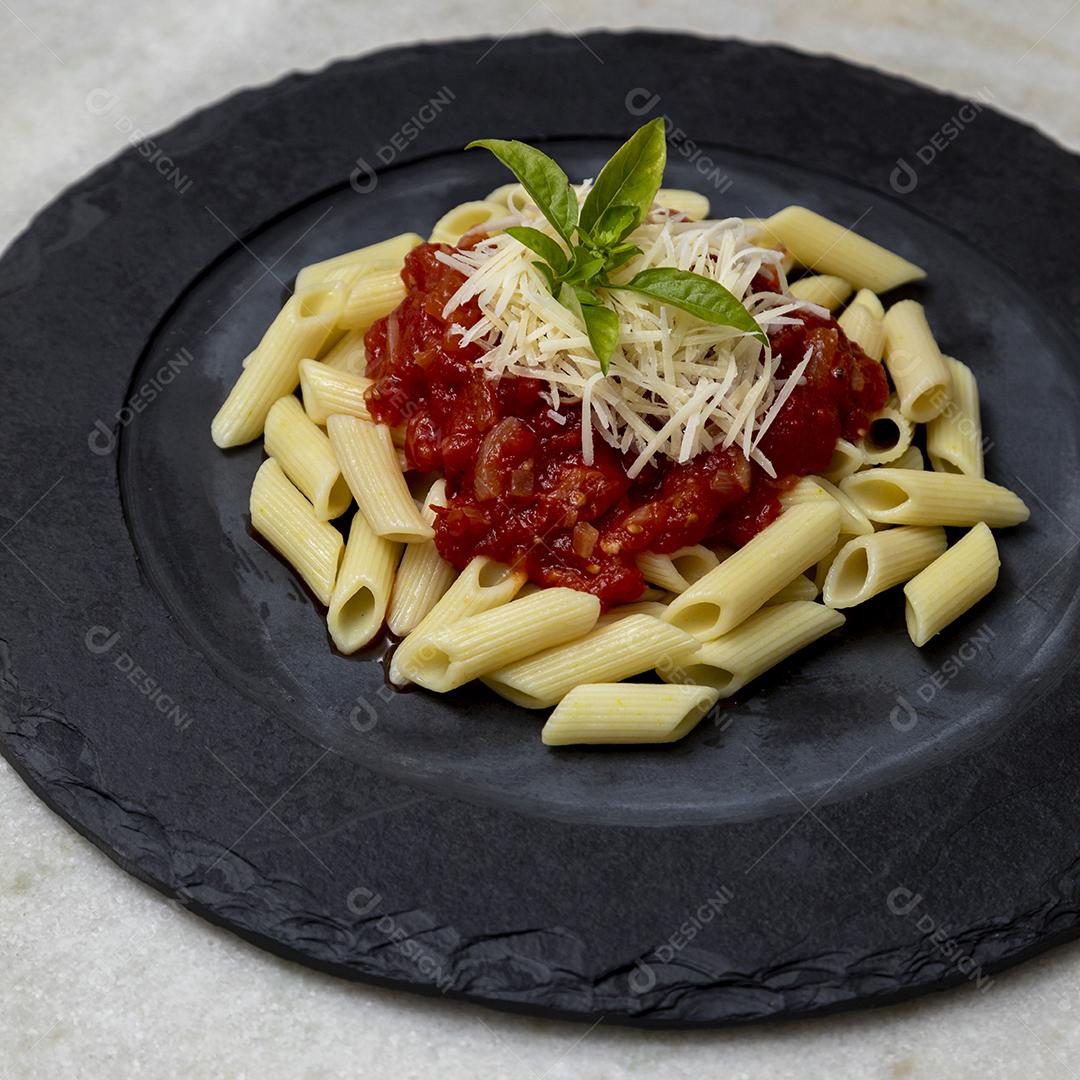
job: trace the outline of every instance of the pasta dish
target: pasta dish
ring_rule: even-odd
[[[476,679],[520,707],[552,710],[541,732],[546,744],[673,742],[686,734],[715,703],[845,622],[843,611],[902,584],[909,638],[920,647],[994,588],[1000,563],[992,531],[1028,519],[1023,500],[985,477],[978,390],[972,369],[941,351],[918,300],[884,303],[879,295],[926,277],[920,267],[808,209],[792,205],[764,219],[714,218],[703,195],[662,187],[666,148],[661,120],[636,131],[593,180],[573,185],[554,160],[522,142],[487,139],[470,145],[493,153],[517,178],[479,201],[457,205],[436,223],[427,242],[409,232],[304,268],[288,301],[248,358],[211,428],[216,445],[229,448],[263,437],[266,455],[251,489],[250,521],[323,603],[335,648],[356,653],[387,628],[398,641],[389,659],[389,679],[445,693]]]

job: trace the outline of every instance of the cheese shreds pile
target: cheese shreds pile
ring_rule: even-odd
[[[534,263],[537,256],[512,237],[500,232],[471,249],[438,256],[467,277],[445,306],[444,318],[468,300],[476,298],[482,317],[471,328],[455,327],[463,343],[477,342],[485,351],[478,363],[489,377],[526,376],[546,382],[550,416],[564,424],[563,405],[580,402],[583,460],[592,464],[594,439],[598,437],[620,452],[634,455],[628,471],[632,478],[658,456],[685,463],[703,450],[735,446],[772,476],[776,473],[757,446],[805,371],[810,351],[786,379],[776,378],[779,359],[756,338],[732,327],[709,323],[676,308],[626,290],[600,292],[619,315],[619,342],[605,377],[580,320],[555,299]],[[648,267],[673,267],[716,279],[740,300],[764,331],[799,321],[797,312],[824,310],[780,292],[750,292],[753,279],[763,264],[773,267],[787,290],[779,251],[754,245],[749,225],[741,219],[688,221],[658,206],[628,239],[643,250],[611,276],[622,283]],[[531,204],[497,225],[526,224],[554,235],[546,221]]]

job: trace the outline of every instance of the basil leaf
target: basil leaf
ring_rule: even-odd
[[[558,301],[584,324],[591,346],[600,363],[602,373],[607,375],[611,356],[617,344],[619,331],[617,314],[604,304],[592,290],[563,284],[558,295]]]
[[[559,274],[563,273],[567,268],[568,262],[567,257],[559,243],[546,234],[536,229],[526,226],[512,226],[506,228],[505,232],[513,237],[525,246],[540,256],[552,270]]]
[[[633,257],[642,254],[642,248],[630,243],[616,245],[608,253],[604,267],[605,271],[612,271],[622,266]]]
[[[602,270],[604,263],[604,256],[595,255],[579,245],[575,250],[568,270],[562,275],[564,279],[572,284],[586,284]]]
[[[629,289],[686,311],[708,322],[731,326],[752,334],[767,345],[767,337],[740,301],[728,290],[716,281],[690,272],[661,267],[642,271],[620,288]]]
[[[637,215],[634,207],[620,204],[608,207],[601,215],[591,233],[592,240],[599,248],[608,249],[614,246],[637,226]]]
[[[539,261],[535,261],[531,264],[539,270],[547,283],[549,288],[554,293],[556,292],[555,277],[555,273],[547,263]]]
[[[519,140],[482,139],[470,142],[465,148],[481,147],[488,149],[515,175],[537,206],[559,234],[569,243],[578,218],[578,205],[577,198],[564,171],[549,156]]]
[[[666,162],[666,144],[663,118],[656,118],[636,131],[602,168],[581,209],[580,227],[590,234],[606,210],[613,206],[628,205],[635,211],[634,226],[640,223],[649,212],[661,183]]]

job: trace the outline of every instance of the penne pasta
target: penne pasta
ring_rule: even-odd
[[[415,662],[415,655],[423,646],[428,637],[437,629],[451,624],[465,617],[481,613],[510,602],[526,582],[526,575],[484,556],[476,556],[466,567],[443,595],[393,653],[389,671],[391,682],[401,686],[409,681],[404,670]]]
[[[872,418],[866,433],[860,443],[865,465],[880,465],[892,462],[903,455],[910,446],[914,435],[914,424],[900,411],[897,399],[893,395],[882,410]]]
[[[825,502],[792,506],[761,532],[673,601],[666,611],[665,620],[704,641],[721,636],[748,617],[784,586],[827,554],[837,541],[842,515],[836,500]]]
[[[599,618],[597,625],[606,625],[619,619],[638,614],[645,614],[657,618],[662,618],[667,606],[665,602],[647,599],[631,603],[621,604],[613,607]]]
[[[475,201],[461,204],[453,208],[436,223],[429,238],[429,242],[457,245],[463,236],[493,220],[507,216],[508,210],[504,203],[494,201]]]
[[[764,221],[766,233],[780,242],[802,266],[824,274],[836,275],[852,283],[855,287],[869,289],[880,293],[926,276],[922,269],[879,245],[830,220],[803,207],[789,206]]]
[[[844,545],[837,554],[825,579],[823,589],[823,602],[830,608],[844,608],[857,605],[895,585],[908,581],[945,551],[947,544],[944,529],[938,526],[901,526],[854,538]]]
[[[1022,499],[1006,488],[981,478],[949,473],[919,472],[909,469],[876,468],[856,474],[843,481],[841,487],[859,506],[871,521],[899,525],[922,525],[971,526],[981,521],[994,528],[1010,526],[1028,520],[1029,511]]]
[[[312,504],[316,516],[322,521],[337,518],[347,510],[352,501],[352,495],[342,475],[328,437],[308,416],[297,398],[290,394],[279,399],[269,411],[265,425],[265,447],[268,455],[277,460],[286,475]]]
[[[355,417],[335,414],[327,418],[327,431],[342,472],[359,507],[376,533],[386,539],[406,543],[431,539],[434,535],[433,529],[422,520],[404,478],[388,427]]]
[[[804,574],[800,574],[775,594],[767,601],[765,606],[770,606],[797,601],[812,601],[816,599],[820,591],[816,583]]]
[[[714,687],[721,698],[729,697],[753,680],[785,659],[843,624],[845,620],[841,613],[817,603],[797,601],[764,608],[721,637],[702,643],[677,672],[657,671],[665,681],[686,682]]]
[[[841,513],[840,536],[853,536],[871,533],[875,530],[870,521],[847,495],[829,481],[819,477],[809,476],[802,478],[791,488],[779,495],[781,506],[785,509],[798,505],[809,503],[824,503],[831,499],[837,503]]]
[[[875,313],[857,298],[867,291],[863,290],[839,317],[837,321],[849,339],[860,347],[867,356],[875,360],[881,360],[884,351],[885,335],[883,318]]]
[[[893,305],[885,314],[885,364],[896,388],[900,412],[913,422],[925,423],[940,414],[948,402],[951,388],[951,376],[928,324],[921,304],[910,299]]]
[[[481,680],[498,694],[525,708],[539,709],[554,705],[575,687],[586,683],[618,682],[658,666],[676,665],[693,652],[697,644],[693,637],[662,621],[645,614],[635,614],[601,625],[585,636],[566,644],[553,647],[490,673]]]
[[[805,276],[789,285],[789,292],[798,299],[834,311],[838,309],[853,292],[852,284],[840,277],[828,274]]]
[[[289,480],[276,460],[269,458],[259,468],[252,486],[249,505],[252,527],[277,550],[299,574],[322,604],[329,605],[344,547],[341,534],[331,524],[317,518],[311,505]]]
[[[943,357],[951,376],[952,392],[949,400],[942,412],[927,424],[926,433],[927,453],[933,469],[942,472],[962,473],[969,476],[984,477],[982,433],[978,390],[975,376],[966,365],[950,357]]]
[[[318,359],[328,368],[339,370],[360,377],[364,376],[366,368],[366,354],[363,332],[358,330],[346,331],[329,350]]]
[[[841,438],[837,440],[831,461],[827,470],[822,474],[824,478],[835,484],[862,468],[866,463],[863,448],[845,439]]]
[[[483,202],[495,203],[506,209],[515,209],[526,196],[522,185],[516,182],[501,185],[485,196]],[[515,201],[511,207],[511,199]]]
[[[211,433],[216,446],[226,448],[246,444],[262,434],[266,417],[274,402],[297,389],[300,359],[315,356],[331,332],[343,309],[344,295],[340,285],[317,285],[305,291],[297,291],[286,303],[267,331],[212,422]]]
[[[600,615],[600,600],[593,595],[569,588],[548,588],[485,612],[463,617],[424,636],[420,646],[402,666],[402,673],[413,682],[435,691],[446,692],[478,677],[550,648],[581,637],[592,629]]]
[[[860,304],[868,310],[879,320],[883,320],[885,311],[883,303],[875,292],[867,288],[863,288],[858,290],[852,300],[852,304]]]
[[[719,695],[714,688],[686,685],[602,683],[580,685],[569,692],[554,710],[542,729],[541,738],[545,745],[664,743],[675,742],[687,735],[711,709]]]
[[[366,330],[379,319],[391,313],[405,297],[405,286],[398,269],[376,270],[362,272],[350,286],[338,320],[339,325],[347,330]]]
[[[296,284],[298,289],[319,283],[342,281],[350,285],[363,273],[374,270],[388,270],[399,271],[408,252],[424,241],[416,233],[404,233],[387,239],[305,267],[298,274]]]
[[[923,645],[989,593],[997,583],[1000,561],[995,540],[989,527],[980,522],[943,554],[907,583],[904,590],[906,624],[910,638],[917,647]]]
[[[329,632],[335,645],[342,653],[351,654],[370,642],[381,629],[394,581],[394,571],[401,553],[401,545],[381,538],[372,531],[362,513],[358,511],[353,516],[344,555],[330,602],[327,620]]]
[[[718,564],[719,560],[714,552],[702,545],[694,545],[666,555],[647,552],[637,555],[636,562],[646,581],[669,592],[680,593]]]
[[[661,206],[685,214],[689,219],[697,221],[709,218],[710,206],[709,198],[694,191],[683,189],[661,188],[657,191],[654,202]]]
[[[371,417],[366,405],[366,393],[372,384],[371,379],[306,358],[299,364],[299,378],[304,408],[311,420],[317,424],[325,425],[329,416],[335,414],[351,416],[370,421]]]
[[[900,457],[889,463],[889,467],[895,469],[911,469],[919,471],[924,469],[924,461],[922,452],[917,446],[911,445]]]
[[[813,581],[817,594],[821,593],[829,571],[836,557],[850,539],[848,536],[841,536],[836,543],[824,557],[815,564]]]
[[[413,631],[448,589],[456,576],[454,568],[441,557],[432,539],[408,544],[398,568],[387,618],[388,627],[396,636],[403,637]],[[421,518],[427,526],[434,526],[436,507],[445,505],[445,480],[440,479],[432,485],[425,499]]]

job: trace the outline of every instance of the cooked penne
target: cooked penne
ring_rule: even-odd
[[[618,605],[613,607],[598,619],[597,626],[606,625],[619,619],[639,614],[644,614],[661,619],[668,605],[664,602],[646,599],[637,602]],[[671,594],[663,594],[667,597]]]
[[[333,526],[317,517],[310,503],[289,480],[276,460],[269,458],[259,468],[252,486],[249,505],[252,527],[271,544],[300,575],[321,603],[329,605],[344,545],[340,534]]]
[[[362,272],[350,286],[337,323],[347,330],[366,330],[377,320],[391,313],[405,297],[405,286],[399,271],[391,269],[376,270]]]
[[[824,557],[816,563],[813,569],[814,574],[813,581],[817,594],[821,593],[829,571],[836,557],[850,539],[848,536],[841,536],[836,543]]]
[[[585,635],[592,629],[600,615],[600,599],[587,593],[567,588],[549,588],[482,613],[463,617],[424,636],[419,646],[402,665],[402,673],[411,681],[432,690],[446,692],[483,675]]]
[[[342,653],[350,654],[368,644],[381,629],[393,585],[395,568],[401,553],[401,545],[381,538],[373,532],[361,512],[357,511],[353,516],[344,555],[329,605],[327,624],[333,642]]]
[[[816,583],[804,574],[800,574],[775,594],[767,601],[765,606],[770,606],[797,601],[814,601],[820,592]]]
[[[861,288],[856,293],[852,300],[852,304],[859,304],[866,308],[879,320],[883,320],[885,311],[883,303],[875,292],[866,288]]]
[[[317,424],[325,425],[329,416],[333,414],[352,416],[371,421],[371,417],[366,405],[366,392],[372,384],[371,379],[306,358],[299,363],[299,376],[304,408],[311,420]]]
[[[714,552],[702,545],[693,545],[667,555],[646,552],[637,556],[636,562],[647,582],[673,593],[680,593],[718,564],[719,560]]]
[[[675,742],[687,735],[711,709],[719,695],[714,688],[686,685],[603,683],[579,685],[569,692],[550,715],[541,732],[542,741],[547,745],[661,743]]]
[[[862,468],[866,463],[863,448],[845,439],[841,438],[837,440],[829,467],[822,475],[831,482],[835,484]]]
[[[881,360],[884,349],[885,335],[883,318],[874,314],[870,309],[856,298],[838,318],[838,323],[849,339],[860,347],[867,356],[875,360]]]
[[[391,681],[401,686],[410,681],[403,671],[414,662],[415,655],[435,630],[453,623],[467,616],[478,614],[510,602],[525,583],[526,575],[484,556],[474,557],[444,594],[421,620],[413,632],[404,639],[392,655],[389,672]]]
[[[789,292],[798,299],[832,310],[838,309],[853,292],[853,287],[849,282],[835,275],[822,274],[803,277],[789,285]]]
[[[784,586],[827,554],[837,541],[842,515],[836,500],[826,502],[793,506],[726,560],[674,600],[666,610],[665,620],[704,641],[721,636],[748,617]]]
[[[355,417],[335,414],[326,419],[328,434],[342,472],[359,507],[376,533],[386,539],[406,543],[431,539],[434,535],[433,529],[422,520],[402,474],[389,427]]]
[[[315,514],[321,521],[337,518],[347,510],[352,501],[352,495],[341,473],[335,454],[327,436],[307,415],[296,396],[289,394],[279,399],[269,411],[265,426],[265,447],[268,455],[276,459],[287,476],[312,504]]]
[[[298,289],[319,283],[342,281],[350,284],[363,273],[374,270],[388,270],[399,271],[403,261],[408,252],[423,242],[421,237],[414,233],[404,233],[380,242],[304,267],[297,276],[296,284]]]
[[[922,525],[971,526],[981,521],[994,528],[1010,526],[1028,520],[1029,511],[1022,499],[1008,489],[981,478],[949,473],[919,472],[909,469],[876,468],[855,474],[842,482],[841,487],[859,506],[871,521],[899,525]]]
[[[819,273],[839,276],[859,288],[866,288],[879,293],[926,276],[922,269],[877,244],[830,220],[803,207],[789,206],[764,221],[766,231],[791,252],[798,263]]]
[[[889,463],[889,467],[895,469],[911,469],[919,471],[923,470],[925,466],[922,452],[917,446],[911,445],[900,457]]]
[[[915,646],[921,646],[988,594],[996,585],[1000,564],[996,543],[989,527],[979,522],[954,545],[904,586],[907,630]]]
[[[871,419],[868,429],[860,444],[863,454],[865,465],[881,465],[893,462],[904,454],[910,446],[914,435],[914,424],[900,411],[897,399],[893,395],[882,410]]]
[[[335,325],[343,309],[344,295],[341,285],[318,285],[294,293],[269,328],[212,422],[211,432],[215,445],[224,448],[246,444],[262,434],[266,417],[274,402],[295,390],[299,377],[299,364],[302,358],[315,356]]]
[[[857,605],[895,585],[908,581],[945,551],[947,542],[943,527],[904,526],[882,530],[871,535],[854,538],[844,545],[837,554],[825,579],[823,589],[823,602],[831,608],[844,608]]]
[[[849,497],[831,482],[819,477],[809,476],[802,478],[791,488],[781,494],[780,499],[781,506],[785,509],[805,503],[824,503],[829,499],[835,500],[841,511],[840,536],[854,536],[872,533],[875,529],[869,520]]]
[[[464,235],[484,225],[490,221],[507,216],[508,211],[504,203],[493,201],[475,201],[461,204],[453,208],[437,222],[429,238],[430,242],[456,245]]]
[[[893,305],[885,314],[885,364],[896,388],[900,411],[910,420],[924,424],[940,414],[948,402],[951,388],[951,376],[928,324],[922,305],[911,299]]]
[[[364,344],[364,333],[358,330],[346,331],[327,352],[318,359],[328,368],[339,370],[360,377],[364,376],[366,368],[366,352]]]
[[[499,186],[488,194],[483,201],[489,203],[495,203],[506,209],[516,209],[527,196],[522,185],[518,183],[508,183]]]
[[[387,619],[390,630],[401,638],[410,633],[430,611],[451,585],[456,575],[454,568],[441,557],[433,539],[408,543],[397,571]],[[426,525],[433,526],[436,516],[434,507],[445,506],[445,480],[440,479],[433,484],[426,496],[422,519]]]
[[[670,682],[688,682],[714,687],[721,698],[729,697],[753,680],[785,659],[844,623],[844,616],[839,612],[814,602],[796,601],[764,608],[721,637],[702,643],[676,672],[658,669],[660,677]]]
[[[979,477],[984,477],[982,433],[978,390],[975,376],[966,365],[950,357],[943,357],[951,375],[952,390],[950,399],[942,412],[927,424],[926,433],[927,453],[933,470]]]
[[[684,189],[662,188],[656,192],[655,202],[661,206],[684,214],[693,221],[702,220],[709,217],[710,205],[708,198],[694,191]]]
[[[676,666],[698,646],[693,637],[662,621],[645,614],[636,614],[601,625],[585,636],[567,644],[556,646],[492,672],[482,680],[497,693],[522,707],[537,709],[553,706],[575,687],[586,683],[618,682],[658,666]]]

